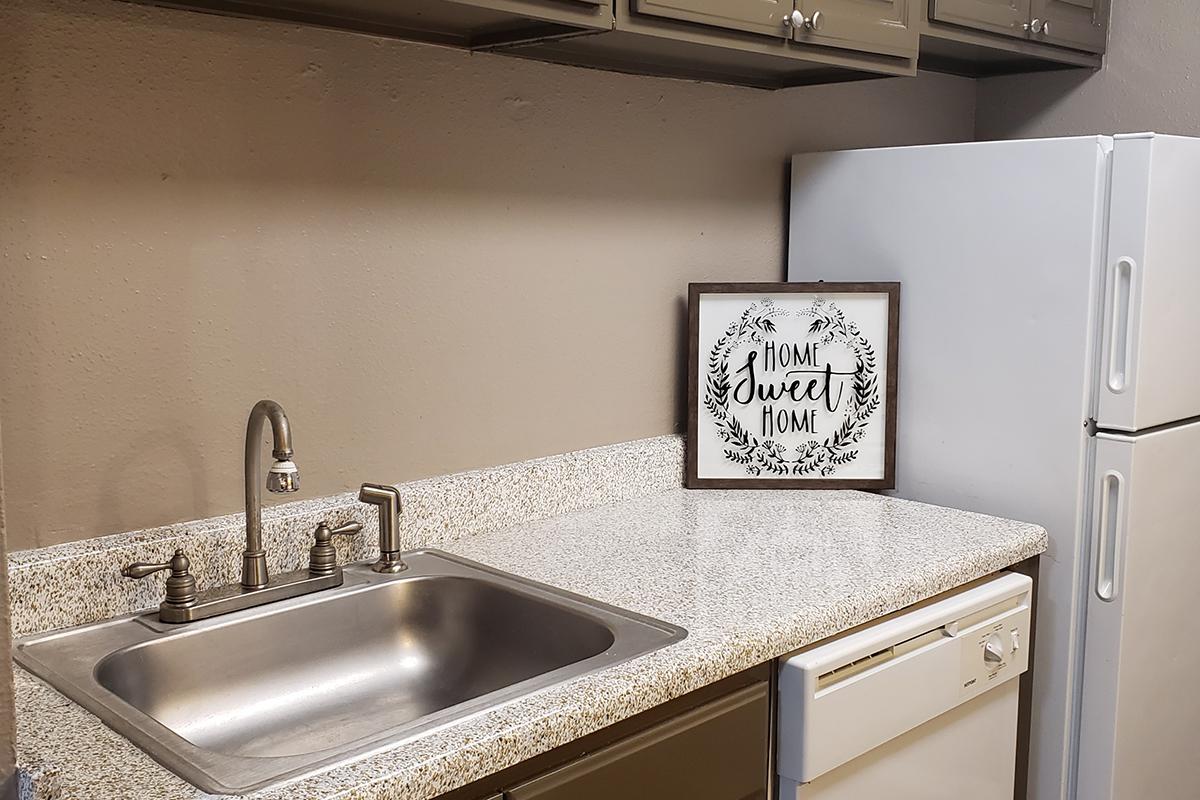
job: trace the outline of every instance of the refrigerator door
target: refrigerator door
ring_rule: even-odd
[[[1195,309],[1195,298],[1200,297],[1200,139],[1148,134],[1115,137],[1103,309],[1102,350],[1098,384],[1098,425],[1103,429],[1132,432],[1200,415],[1200,357],[1196,357],[1200,333],[1200,316]]]
[[[793,157],[789,281],[902,281],[896,481],[898,496],[1035,522],[1049,530],[1050,548],[1041,562],[1031,762],[1031,797],[1048,800],[1067,797],[1079,629],[1083,615],[1080,560],[1086,556],[1084,517],[1089,441],[1084,422],[1091,414],[1107,187],[1109,138],[1084,137],[819,153]]]
[[[1079,800],[1124,800],[1128,798],[1200,798],[1200,758],[1196,758],[1196,738],[1200,728],[1200,698],[1192,683],[1200,656],[1196,617],[1200,604],[1200,584],[1195,575],[1200,560],[1200,522],[1196,503],[1200,480],[1200,425],[1198,421],[1136,436],[1102,433],[1097,436],[1092,546],[1087,585],[1088,605],[1077,787]]]

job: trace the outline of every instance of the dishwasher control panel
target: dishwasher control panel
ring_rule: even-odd
[[[1026,606],[1008,609],[997,609],[999,615],[958,633],[961,651],[961,687],[963,699],[967,699],[986,689],[1026,670],[1028,666],[1028,657],[1024,644],[1029,638],[1030,613]]]
[[[1033,587],[1031,578],[1014,573],[1001,573],[870,623],[851,632],[801,650],[780,660],[778,708],[778,771],[781,777],[801,785],[1026,672]]]

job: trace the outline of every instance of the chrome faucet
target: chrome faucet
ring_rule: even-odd
[[[178,550],[169,562],[131,564],[121,571],[126,578],[139,579],[169,569],[166,600],[160,605],[159,620],[166,623],[190,622],[339,586],[344,580],[342,569],[336,563],[336,552],[332,544],[333,536],[358,534],[362,524],[352,522],[336,527],[326,520],[316,527],[308,568],[269,577],[262,537],[261,510],[261,442],[266,423],[270,421],[273,437],[272,454],[275,460],[267,474],[266,488],[273,493],[289,493],[299,490],[299,473],[293,461],[290,424],[282,408],[274,401],[262,400],[252,408],[246,427],[244,473],[245,483],[246,533],[240,582],[197,593],[195,579],[190,573],[190,562],[183,550]],[[395,515],[399,513],[399,492],[392,487],[379,487],[379,499],[368,501],[382,503],[380,531],[390,530],[389,541],[395,541]],[[395,572],[405,568],[395,551],[390,562],[382,553],[380,563],[396,563],[399,567],[377,571]],[[383,490],[389,488],[394,495],[393,499]],[[384,523],[390,513],[391,523]]]
[[[270,400],[261,400],[251,409],[246,428],[244,466],[246,543],[243,559],[241,586],[248,590],[257,590],[267,587],[269,580],[265,552],[262,541],[261,518],[261,490],[259,480],[261,465],[261,439],[265,424],[269,421],[272,429],[273,443],[272,456],[276,460],[268,472],[266,486],[273,493],[291,493],[299,490],[299,472],[293,461],[290,424],[284,411],[278,403]]]

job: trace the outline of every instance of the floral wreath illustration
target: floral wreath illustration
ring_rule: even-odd
[[[810,306],[793,313],[813,319],[808,329],[809,335],[822,334],[817,344],[837,343],[849,348],[855,359],[851,398],[843,421],[837,430],[823,440],[814,439],[792,448],[768,438],[760,440],[744,428],[729,408],[729,358],[733,351],[748,339],[755,344],[761,344],[776,332],[775,318],[790,315],[768,299],[750,305],[739,318],[730,324],[709,353],[704,404],[715,420],[718,435],[727,446],[724,451],[726,458],[743,466],[750,475],[759,476],[766,472],[778,476],[819,474],[828,477],[839,467],[855,460],[859,451],[852,448],[866,433],[868,420],[880,405],[875,351],[854,322],[846,319],[843,311],[832,302],[817,297]]]

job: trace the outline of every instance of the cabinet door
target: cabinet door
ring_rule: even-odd
[[[1031,16],[1042,21],[1042,30],[1033,36],[1036,40],[1097,53],[1104,52],[1107,36],[1108,0],[1032,0]]]
[[[793,0],[698,0],[633,0],[635,11],[645,14],[704,24],[721,28],[737,30],[785,38],[789,35],[789,30],[784,26],[783,19],[793,11]]]
[[[807,22],[794,30],[795,41],[900,56],[912,56],[918,50],[918,34],[915,25],[910,23],[910,8],[916,8],[917,0],[800,0],[797,4]]]
[[[691,711],[505,792],[506,800],[613,800],[617,798],[686,798],[690,800],[766,800],[768,777],[769,692],[767,683],[758,683]]]
[[[1026,36],[1024,27],[1030,20],[1031,0],[929,0],[930,20],[983,31],[1021,37]]]

